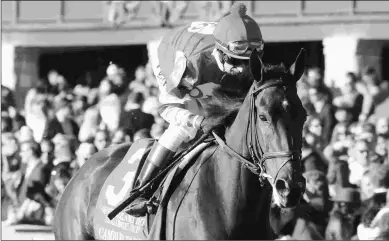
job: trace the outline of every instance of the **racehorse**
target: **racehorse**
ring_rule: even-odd
[[[208,147],[197,156],[193,165],[188,168],[169,195],[161,226],[159,236],[148,236],[149,239],[270,239],[275,237],[269,225],[269,212],[272,199],[280,207],[296,207],[305,189],[305,180],[302,176],[301,167],[301,152],[302,130],[307,114],[297,94],[296,83],[301,77],[304,71],[306,58],[303,48],[289,69],[282,65],[264,65],[254,50],[250,58],[250,70],[254,80],[248,90],[248,94],[238,102],[232,98],[221,99],[222,106],[217,107],[224,116],[218,119],[222,123],[228,120],[233,124],[228,125],[221,138],[213,131],[215,144]],[[93,225],[98,196],[107,178],[122,161],[129,149],[132,144],[124,144],[117,146],[111,146],[93,155],[82,167],[68,184],[56,209],[54,231],[56,239],[98,239],[97,233]],[[151,229],[155,227],[155,222],[151,224]],[[132,145],[145,140],[141,139]]]

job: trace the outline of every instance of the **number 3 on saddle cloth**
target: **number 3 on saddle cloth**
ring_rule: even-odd
[[[148,214],[143,217],[135,217],[128,214],[124,210],[111,220],[107,216],[110,212],[120,204],[127,198],[133,187],[134,183],[155,140],[151,139],[142,139],[133,143],[125,156],[119,165],[114,169],[105,182],[99,194],[94,215],[93,226],[96,239],[111,240],[142,240],[147,239],[155,216],[155,214]],[[200,153],[212,143],[208,142],[202,143],[195,148],[185,156],[178,166],[173,167],[167,174],[164,180],[161,184],[156,193],[161,198],[163,198],[173,180],[178,169],[182,169],[192,161]]]

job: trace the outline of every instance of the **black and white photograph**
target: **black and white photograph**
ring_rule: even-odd
[[[272,1],[18,1],[2,0],[1,8],[1,240],[342,240],[389,240],[389,2],[364,0],[332,1],[304,0]]]

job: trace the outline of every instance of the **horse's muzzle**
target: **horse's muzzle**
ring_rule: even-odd
[[[276,190],[279,196],[279,203],[282,208],[292,208],[298,205],[303,194],[304,194],[305,190],[305,178],[302,177],[300,181],[296,184],[291,186],[286,181],[282,179],[277,180],[276,183]]]

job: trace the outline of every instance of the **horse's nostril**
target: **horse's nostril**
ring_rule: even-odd
[[[286,196],[289,192],[289,186],[287,182],[283,179],[280,179],[276,181],[276,189],[281,195]]]

